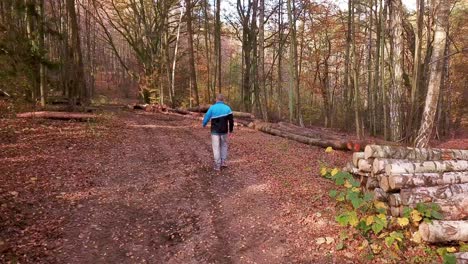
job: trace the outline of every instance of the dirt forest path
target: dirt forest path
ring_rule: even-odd
[[[35,185],[15,193],[7,187],[0,189],[4,213],[15,203],[24,224],[14,227],[15,221],[7,218],[0,238],[4,245],[0,262],[14,259],[38,263],[282,263],[342,263],[356,257],[349,253],[334,251],[334,245],[316,245],[315,238],[328,236],[338,240],[339,230],[334,220],[335,209],[327,194],[332,185],[317,174],[320,162],[340,164],[349,154],[337,152],[331,155],[320,149],[242,128],[235,131],[235,137],[230,143],[230,167],[219,173],[213,172],[209,129],[202,129],[199,122],[172,115],[123,112],[117,114],[116,121],[108,129],[112,135],[105,142],[71,139],[37,148],[22,144],[21,134],[17,148],[25,148],[22,154],[16,154],[23,162],[12,163],[4,168],[8,172],[23,177],[26,181],[32,177],[37,177]],[[15,147],[5,145],[1,159],[6,162],[8,153],[13,155]],[[71,131],[90,130],[89,125],[76,124]],[[52,153],[52,158],[27,159],[27,155],[41,157]],[[23,141],[40,140],[25,133]],[[50,121],[38,125],[52,127],[60,125]],[[15,242],[11,241],[15,235],[21,237]],[[42,135],[44,140],[51,136]]]

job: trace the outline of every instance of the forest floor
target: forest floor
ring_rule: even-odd
[[[335,187],[332,182],[319,176],[319,168],[324,164],[340,168],[351,157],[350,153],[336,151],[326,154],[322,148],[313,147],[243,128],[237,128],[231,141],[229,167],[219,173],[212,170],[212,159],[209,128],[202,129],[200,122],[173,115],[139,112],[112,111],[104,113],[105,119],[96,123],[35,120],[3,119],[0,129],[0,263],[18,261],[22,263],[316,263],[348,263],[365,262],[365,252],[355,250],[361,243],[360,239],[348,240],[345,250],[335,251],[342,229],[334,220],[337,208],[327,192]],[[320,238],[327,238],[328,243],[315,243]]]

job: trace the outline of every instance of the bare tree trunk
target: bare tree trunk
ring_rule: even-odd
[[[425,0],[417,0],[417,21],[416,26],[417,32],[415,40],[415,49],[414,58],[412,86],[411,93],[411,99],[410,110],[408,120],[407,133],[407,137],[413,137],[414,130],[413,126],[417,108],[416,104],[417,104],[416,100],[417,92],[419,90],[421,62],[422,37],[423,30],[424,14],[424,6]]]
[[[221,0],[217,0],[216,3],[216,17],[215,38],[215,44],[216,60],[217,58],[216,64],[217,80],[218,92],[221,93],[222,85],[222,75],[221,77],[222,70],[221,72],[222,66],[222,55],[221,50],[222,52],[221,45],[222,47],[221,28],[221,21],[220,17],[221,7]]]
[[[294,2],[292,0],[288,0],[287,3],[288,12],[288,16],[290,35],[290,49],[289,56],[290,86],[290,119],[294,119],[300,126],[304,126],[302,118],[300,100],[300,95],[298,75],[298,70],[297,63],[298,59],[297,48],[296,23],[296,19]]]
[[[192,17],[192,5],[191,0],[185,0],[186,6],[187,25],[188,35],[188,39],[189,59],[189,63],[191,80],[193,89],[195,93],[195,99],[197,106],[200,105],[198,90],[196,73],[194,48],[193,41]]]
[[[265,81],[265,56],[264,39],[265,31],[264,33],[265,17],[265,0],[259,0],[259,18],[258,41],[258,47],[259,51],[258,62],[258,77],[257,77],[260,90],[263,92],[263,104],[260,106],[263,118],[264,121],[268,121],[268,110],[267,95]]]
[[[86,101],[88,98],[86,84],[84,81],[84,69],[82,53],[81,49],[80,32],[77,17],[75,6],[75,0],[67,0],[66,3],[71,25],[71,42],[72,40],[71,48],[72,46],[71,54],[73,57],[72,64],[73,62],[73,72],[74,80],[72,80],[72,85],[71,90],[69,95],[71,100],[70,101],[73,107],[76,105],[76,100],[79,98]]]
[[[403,73],[403,30],[402,5],[401,0],[390,0],[390,16],[391,22],[392,44],[392,61],[391,65],[393,69],[392,71],[392,88],[389,93],[390,97],[389,99],[390,109],[390,123],[392,124],[391,135],[391,141],[400,141],[403,136],[402,130],[403,126],[402,105],[403,94],[404,90]]]
[[[175,48],[174,51],[172,66],[171,81],[171,85],[170,92],[172,101],[171,102],[174,106],[175,88],[175,74],[178,51],[178,47],[180,34],[180,28],[183,15],[183,7],[181,7],[179,19],[177,28]]]
[[[355,124],[356,134],[359,140],[363,138],[363,133],[361,125],[360,112],[359,107],[360,109],[360,105],[359,78],[359,73],[357,56],[356,51],[356,25],[354,15],[355,7],[353,2],[351,11],[352,31],[352,49],[353,65],[352,70],[353,68],[353,75],[354,97],[354,104]]]
[[[44,50],[45,44],[44,46],[45,38],[44,25],[45,21],[44,2],[44,0],[40,0],[39,7],[40,20],[39,25],[39,48],[42,53]],[[45,88],[46,82],[46,76],[44,63],[40,63],[40,70],[39,74],[40,82],[39,86],[40,88],[40,102],[42,107],[45,107],[46,103],[46,96],[45,92],[46,86]]]
[[[433,6],[437,8],[435,20],[435,29],[433,45],[433,50],[431,58],[430,67],[429,81],[426,99],[421,125],[418,135],[415,140],[416,147],[425,147],[428,145],[433,127],[438,101],[443,71],[444,61],[443,56],[445,49],[447,35],[446,31],[448,26],[448,16],[450,8],[448,3],[440,1],[436,1],[437,3]]]

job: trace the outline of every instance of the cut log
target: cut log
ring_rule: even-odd
[[[459,253],[454,253],[454,255],[456,259],[456,263],[459,264],[468,264],[468,252],[457,252]]]
[[[468,171],[463,172],[457,172],[435,173],[416,173],[410,174],[392,175],[388,176],[390,190],[398,190],[404,188],[410,188],[426,186],[427,187],[440,185],[453,184],[468,183]]]
[[[355,167],[358,167],[358,163],[360,159],[364,159],[364,152],[354,152],[352,156],[352,162]]]
[[[356,170],[358,169],[355,167],[354,166],[352,163],[353,162],[347,162],[345,166],[346,167],[343,167],[342,171],[351,173],[355,168]]]
[[[379,188],[375,188],[374,191],[374,200],[378,201],[387,202],[388,200],[389,194],[384,191],[383,189]]]
[[[405,147],[390,146],[372,145],[367,145],[364,150],[365,158],[383,158],[402,159],[417,160],[421,161],[434,160],[468,160],[468,150],[448,149],[415,148]]]
[[[414,204],[421,202],[432,202],[436,200],[440,200],[447,199],[456,195],[461,194],[468,196],[468,183],[461,184],[456,184],[440,186],[428,187],[418,187],[410,189],[401,189],[400,194],[400,200],[403,205]]]
[[[282,137],[302,143],[315,146],[324,147],[324,148],[328,147],[332,147],[335,149],[343,150],[347,150],[346,141],[328,140],[307,137],[280,130],[272,127],[272,125],[267,123],[261,122],[255,122],[254,127],[257,130],[273,135]]]
[[[412,173],[418,173],[441,172],[468,171],[468,160],[449,160],[445,161],[435,161],[415,162],[411,162],[407,161],[402,163],[397,162],[395,163],[386,165],[385,172],[389,175],[401,174]]]
[[[390,215],[394,217],[401,217],[403,214],[404,207],[400,206],[398,207],[394,207],[390,206]]]
[[[416,199],[412,200],[410,204],[406,203],[407,202],[403,203],[401,199],[401,195],[398,193],[393,193],[388,195],[388,204],[393,207],[405,206],[409,206],[413,207],[419,203],[426,203],[426,201],[424,200],[418,200]],[[447,201],[453,203],[462,203],[464,199],[463,199],[465,194],[457,194],[457,195],[444,199],[434,199],[430,202],[433,202],[437,203],[440,201]]]
[[[468,241],[468,221],[432,221],[432,223],[422,223],[419,227],[419,232],[423,240],[430,243],[440,243],[454,241]]]
[[[253,114],[244,112],[235,111],[231,112],[233,113],[233,117],[236,118],[249,119],[253,119],[251,120],[255,119],[255,116]]]
[[[369,174],[372,170],[372,167],[373,159],[359,159],[358,162],[358,168],[359,170],[365,172],[369,172]]]
[[[386,192],[390,192],[391,190],[389,183],[388,176],[384,174],[381,174],[377,176],[377,177],[379,184],[380,188],[384,191]]]
[[[282,122],[274,124],[273,128],[280,130],[307,137],[324,139],[329,140],[342,141],[346,143],[346,149],[353,151],[360,151],[366,145],[358,140],[350,137],[350,136],[345,134],[336,132],[329,129],[313,127],[300,127],[290,123]]]
[[[401,201],[401,197],[399,193],[393,193],[388,195],[388,204],[392,207],[396,207],[403,206],[402,202]]]
[[[372,172],[375,174],[380,174],[385,172],[386,165],[395,163],[399,163],[408,162],[408,160],[402,159],[395,159],[379,158],[375,158],[372,165]]]
[[[436,200],[431,202],[440,206],[440,211],[443,216],[443,220],[468,220],[468,196],[463,195],[459,195],[451,198],[454,200]],[[391,207],[391,213],[393,217],[402,216],[403,212],[403,208],[406,207],[415,208],[417,204],[410,204],[403,206],[402,205],[398,206],[394,206],[391,204],[398,204],[398,202],[392,201],[392,195],[389,198],[389,204]],[[393,196],[394,198],[398,196]]]
[[[379,187],[379,182],[377,178],[375,177],[367,177],[366,185],[365,185],[367,190],[374,190],[374,189]]]
[[[43,111],[39,112],[30,112],[22,113],[15,115],[19,118],[43,118],[48,119],[67,120],[71,120],[86,121],[94,119],[96,119],[98,116],[94,114],[85,113],[67,112],[56,112],[46,111]]]

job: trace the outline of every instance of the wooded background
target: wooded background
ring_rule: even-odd
[[[212,103],[216,93],[223,92],[234,109],[252,113],[267,121],[288,120],[299,125],[315,125],[352,130],[359,136],[382,136],[387,140],[412,143],[425,147],[430,138],[451,136],[466,123],[468,99],[468,39],[468,5],[465,1],[417,0],[416,10],[407,10],[400,0],[349,0],[347,8],[339,7],[334,1],[250,0],[30,0],[1,0],[0,5],[0,89],[2,96],[43,105],[64,99],[71,105],[93,103],[104,94],[109,98],[138,98],[147,103],[166,104],[173,107],[186,107]]]

